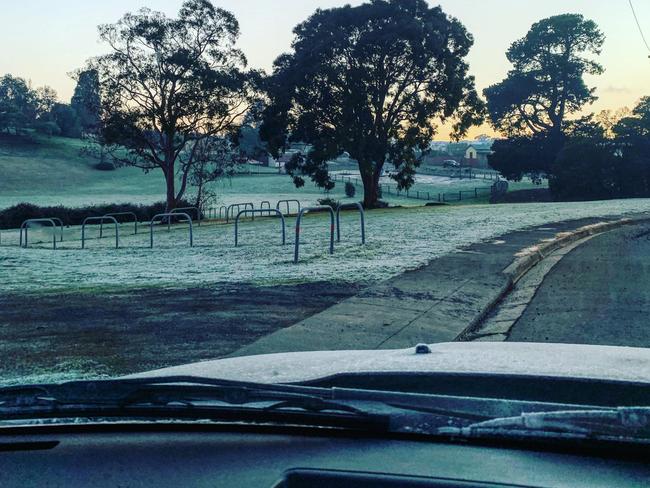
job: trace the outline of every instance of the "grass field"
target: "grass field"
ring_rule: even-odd
[[[0,141],[0,166],[2,173],[0,180],[0,209],[22,202],[44,205],[63,205],[72,207],[98,203],[150,203],[165,200],[165,185],[161,171],[153,171],[147,174],[136,168],[120,168],[114,171],[98,171],[93,166],[95,161],[79,154],[84,144],[81,140],[52,137],[35,136],[30,142],[19,142],[4,139]],[[316,200],[325,196],[324,192],[308,180],[304,188],[296,189],[288,176],[278,174],[271,168],[250,167],[256,171],[268,171],[267,175],[240,176],[220,181],[214,185],[219,197],[219,204],[228,204],[251,200],[257,204],[265,199],[275,201],[286,198],[298,198],[305,204],[315,204]],[[342,184],[330,194],[334,198],[344,198]]]
[[[120,168],[114,171],[98,171],[93,166],[95,161],[79,154],[85,143],[79,140],[56,137],[33,136],[30,142],[0,139],[0,166],[2,173],[0,180],[0,209],[22,202],[44,205],[62,205],[73,207],[92,204],[115,203],[141,203],[146,204],[164,200],[164,180],[161,171],[153,171],[147,174],[136,168]],[[277,174],[272,168],[250,167],[242,170],[265,171],[264,175],[245,175],[223,180],[212,185],[218,196],[217,206],[252,201],[256,207],[263,201],[270,201],[274,204],[281,199],[299,199],[303,205],[314,205],[318,199],[328,196],[338,200],[345,199],[343,183],[339,182],[329,195],[308,180],[303,188],[295,188],[289,176]],[[423,191],[434,195],[439,192],[451,192],[491,186],[491,180],[463,180],[424,176],[413,188],[412,192]],[[387,193],[383,198],[394,205],[417,206],[425,202]],[[511,188],[530,187],[528,183],[514,183]],[[357,195],[362,194],[362,186],[357,186]]]
[[[367,285],[425,265],[432,259],[474,243],[530,226],[585,217],[603,217],[650,211],[650,200],[627,200],[602,202],[483,205],[480,200],[465,200],[459,205],[422,207],[423,201],[387,196],[390,202],[404,207],[366,212],[367,245],[360,246],[359,216],[353,211],[342,216],[342,242],[335,245],[335,255],[328,255],[329,222],[324,214],[308,215],[302,223],[300,264],[292,264],[295,218],[287,218],[287,245],[281,246],[279,220],[267,218],[241,222],[240,247],[234,248],[234,226],[211,222],[195,227],[194,248],[189,248],[187,226],[177,224],[169,233],[164,225],[155,227],[155,247],[150,250],[148,228],[144,225],[136,236],[130,223],[120,227],[120,248],[116,250],[109,229],[104,239],[97,239],[97,227],[90,228],[87,249],[81,250],[79,227],[66,228],[64,241],[53,251],[48,228],[30,228],[30,248],[19,249],[17,230],[3,230],[0,258],[0,383],[47,381],[122,374],[226,356],[257,339],[310,316],[355,293]],[[163,181],[159,173],[143,174],[140,170],[126,168],[111,172],[93,170],[91,162],[79,156],[80,141],[40,138],[31,146],[0,145],[0,208],[19,202],[73,206],[104,202],[144,203],[162,200]],[[216,185],[222,204],[243,202],[297,198],[310,205],[325,194],[310,183],[297,190],[286,175],[237,176]],[[423,191],[470,189],[491,182],[443,179],[417,183]],[[329,196],[343,201],[342,183]]]
[[[153,171],[147,174],[136,168],[120,168],[114,171],[98,171],[93,166],[95,161],[79,155],[84,143],[79,140],[54,137],[35,137],[30,143],[0,141],[0,166],[2,173],[0,180],[0,209],[22,202],[44,205],[63,205],[72,207],[98,203],[151,203],[164,200],[165,183],[161,171]],[[220,197],[220,203],[227,204],[253,200],[257,203],[264,200],[283,198],[297,198],[311,204],[324,196],[324,192],[309,182],[301,189],[296,189],[288,176],[278,174],[271,168],[250,167],[256,171],[268,171],[267,175],[239,176],[216,183],[215,187]],[[334,198],[343,198],[343,189],[339,188],[331,193]]]
[[[57,251],[51,251],[51,235],[47,229],[30,230],[30,242],[41,241],[28,249],[18,249],[18,231],[5,231],[2,236],[0,281],[6,291],[77,290],[83,288],[161,286],[207,286],[219,282],[245,282],[260,285],[290,284],[317,281],[364,283],[379,281],[425,264],[432,259],[471,243],[530,226],[571,219],[650,211],[650,199],[597,202],[500,205],[497,213],[491,205],[403,208],[367,212],[367,246],[360,246],[358,215],[346,212],[342,218],[342,240],[332,257],[327,253],[329,225],[325,215],[312,215],[305,219],[301,231],[301,263],[292,265],[294,218],[287,219],[287,246],[280,246],[280,222],[276,219],[257,219],[253,222],[247,221],[240,226],[240,247],[234,249],[234,230],[232,224],[195,226],[194,247],[189,249],[187,227],[178,224],[169,233],[164,226],[155,230],[155,249],[149,249],[148,228],[134,236],[130,225],[123,226],[120,250],[112,249],[114,239],[91,240],[83,252],[80,248],[78,227],[67,230],[65,239]]]

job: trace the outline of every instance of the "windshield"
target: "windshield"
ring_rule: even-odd
[[[21,422],[47,415],[56,401],[80,416],[99,406],[117,416],[125,414],[110,402],[148,407],[199,401],[236,409],[238,402],[210,381],[246,382],[245,398],[263,384],[302,386],[314,390],[260,390],[265,407],[310,411],[309,422],[326,410],[342,417],[401,408],[406,416],[435,412],[454,435],[476,435],[495,429],[556,431],[647,437],[650,377],[650,114],[650,3],[637,0],[549,1],[515,5],[511,1],[319,0],[281,2],[214,0],[144,0],[141,8],[123,0],[100,6],[67,0],[54,10],[32,1],[3,6],[0,64],[0,421]],[[172,394],[175,383],[133,386],[132,379],[178,377],[185,386]],[[439,397],[482,399],[461,407]],[[374,390],[372,398],[330,389]],[[434,396],[397,399],[388,393]],[[162,414],[146,409],[138,418]]]

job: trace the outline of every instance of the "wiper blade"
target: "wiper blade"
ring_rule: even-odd
[[[336,410],[340,407],[334,402],[322,402],[331,398],[328,389],[272,384],[263,384],[186,376],[173,376],[169,377],[87,381],[74,381],[57,384],[47,384],[0,388],[0,409],[8,409],[16,407],[59,407],[73,404],[123,406],[146,405],[163,406],[173,404],[181,404],[188,405],[200,402],[219,402],[231,405],[242,405],[264,402],[278,402],[275,408],[302,408],[315,411]],[[348,406],[340,406],[342,411],[353,412]]]
[[[67,382],[58,384],[0,388],[0,420],[35,418],[55,418],[112,416],[125,417],[164,417],[216,420],[273,421],[295,421],[299,423],[384,428],[388,425],[388,417],[331,400],[331,394],[328,389],[274,384],[263,384],[186,376],[169,377]]]
[[[356,389],[312,387],[286,384],[263,384],[187,376],[89,381],[76,381],[58,384],[0,388],[0,420],[49,416],[61,417],[72,412],[88,416],[110,413],[117,416],[127,416],[137,411],[160,416],[170,413],[213,419],[229,410],[228,415],[236,415],[246,409],[250,415],[264,413],[265,418],[282,414],[286,417],[296,414],[308,414],[315,419],[319,416],[336,416],[348,418],[352,421],[386,424],[391,432],[415,432],[425,434],[437,434],[439,427],[449,425],[466,426],[494,418],[517,416],[523,412],[556,411],[560,409],[576,410],[590,408],[583,406],[523,401]]]
[[[444,428],[439,430],[444,433],[469,437],[479,437],[488,434],[496,434],[503,433],[528,435],[533,434],[566,434],[582,437],[627,437],[643,440],[650,440],[650,407],[622,407],[613,409],[607,408],[600,408],[576,410],[564,410],[544,412],[523,413],[517,416],[491,419],[459,428]]]

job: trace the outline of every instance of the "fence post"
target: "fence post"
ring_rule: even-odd
[[[462,191],[459,191],[459,201],[462,201]]]

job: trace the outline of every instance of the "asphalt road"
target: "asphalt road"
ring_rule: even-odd
[[[589,344],[650,347],[650,224],[617,229],[597,236],[573,250],[557,263],[546,276],[525,311],[510,331],[508,341]]]

